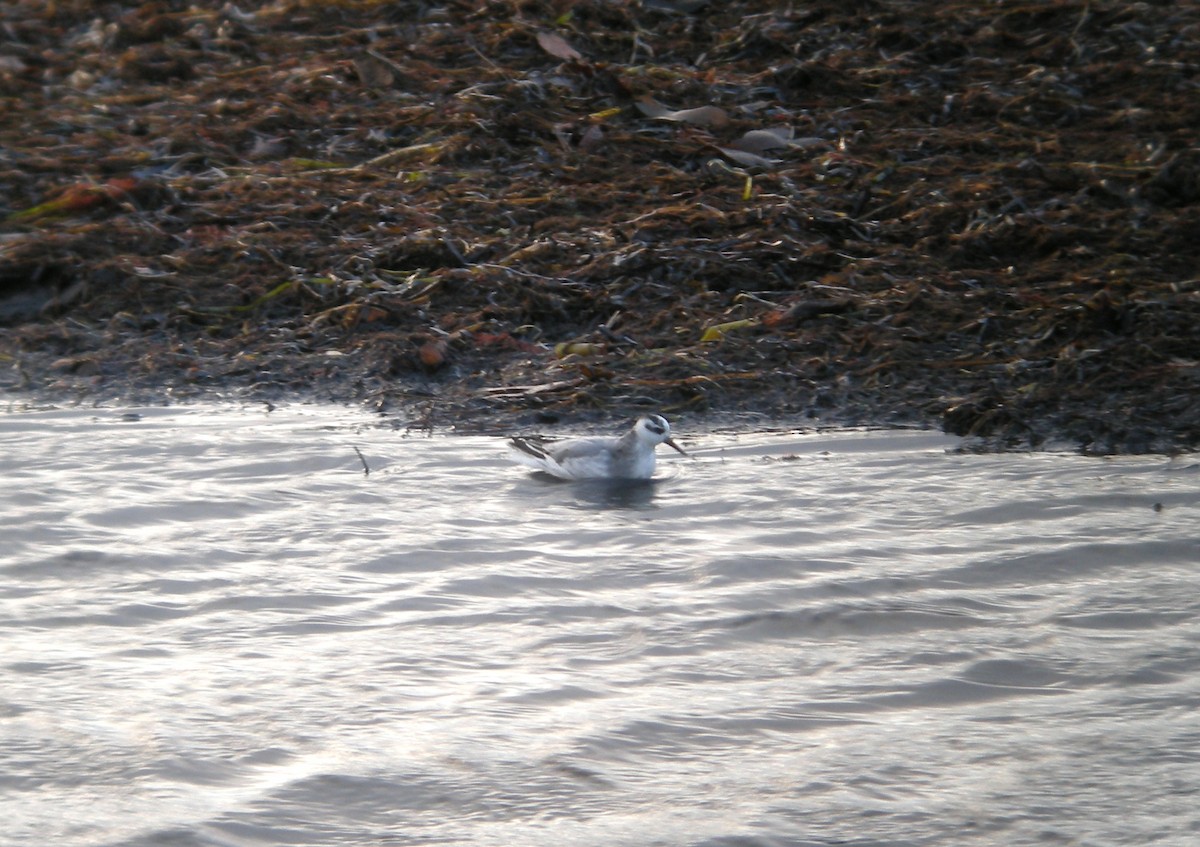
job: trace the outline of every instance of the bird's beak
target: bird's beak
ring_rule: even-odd
[[[668,445],[686,457],[691,457],[684,450],[676,444],[672,438],[668,438],[663,442]]]

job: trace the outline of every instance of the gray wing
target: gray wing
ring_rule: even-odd
[[[616,439],[598,436],[573,439],[557,443],[551,443],[544,445],[545,452],[561,463],[574,460],[587,459],[598,455],[602,455],[612,446]]]
[[[549,440],[538,437],[515,437],[509,441],[510,453],[515,460],[524,465],[566,479],[573,479],[608,476],[611,469],[610,449],[618,439],[602,437],[593,437],[561,441]]]

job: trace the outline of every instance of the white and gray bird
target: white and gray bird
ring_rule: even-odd
[[[619,437],[588,437],[558,441],[535,437],[513,437],[509,443],[512,458],[526,466],[566,480],[592,479],[647,479],[652,476],[656,465],[655,449],[659,443],[665,443],[683,455],[689,455],[673,441],[669,424],[661,415],[649,415],[640,418],[630,431]]]

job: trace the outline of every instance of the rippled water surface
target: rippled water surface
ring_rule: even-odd
[[[657,483],[632,488],[544,481],[507,462],[498,438],[406,435],[352,410],[301,408],[273,411],[186,407],[154,410],[42,410],[0,414],[0,843],[18,845],[883,845],[1192,845],[1200,843],[1200,474],[1197,457],[1099,459],[1060,455],[960,456],[950,440],[930,433],[706,434],[675,422],[691,461],[663,449]]]

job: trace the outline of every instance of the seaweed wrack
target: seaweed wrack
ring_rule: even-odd
[[[279,2],[244,11],[224,3],[50,4],[28,0],[0,7],[10,43],[0,61],[0,98],[10,119],[0,129],[0,383],[9,390],[78,398],[310,397],[359,403],[462,424],[729,411],[850,422],[936,424],[992,449],[1069,445],[1096,452],[1193,450],[1200,440],[1198,222],[1200,155],[1196,150],[1197,7],[1058,2],[1029,5],[690,3],[452,3],[422,11],[410,4]]]

